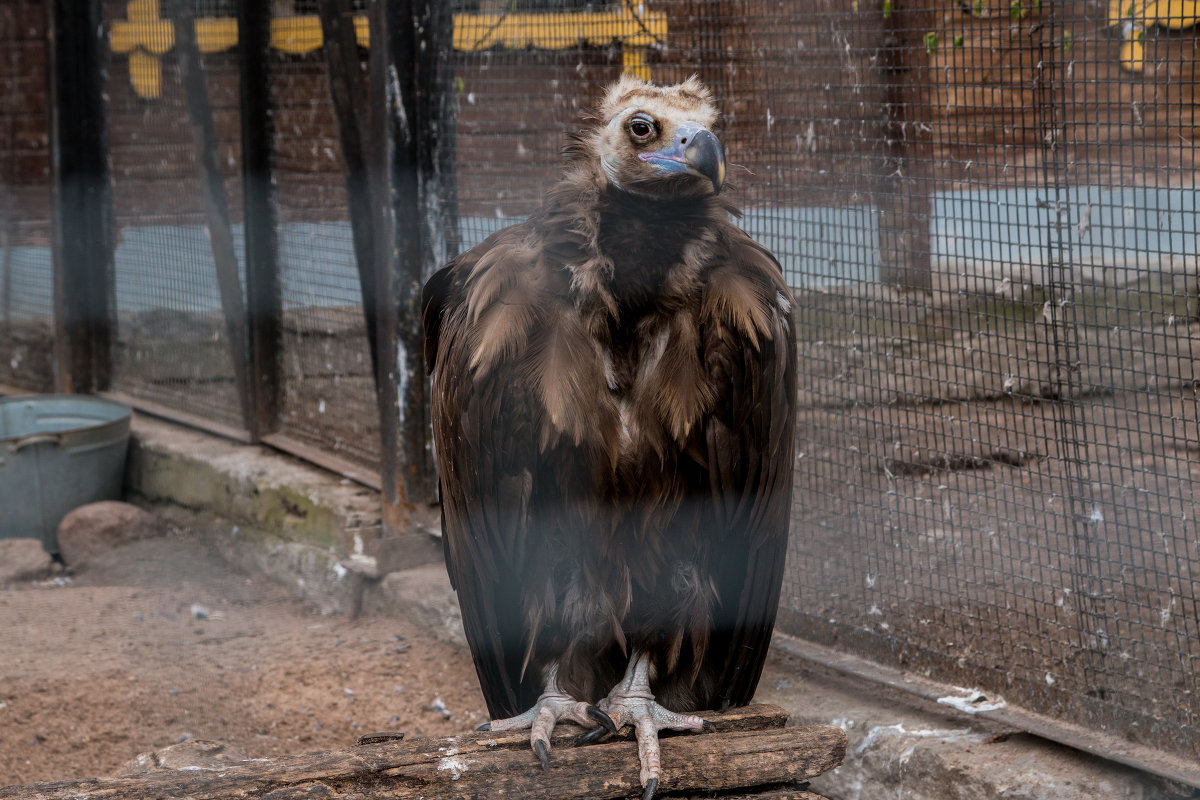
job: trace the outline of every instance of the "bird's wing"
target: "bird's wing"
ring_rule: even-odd
[[[713,705],[745,705],[751,700],[765,660],[776,613],[786,552],[793,473],[796,381],[796,347],[792,324],[792,299],[775,256],[740,231],[729,232],[728,260],[713,271],[706,301],[706,366],[716,393],[714,411],[705,431],[713,507],[714,570],[719,600],[714,619],[713,638],[705,660],[712,674],[717,675]]]
[[[529,437],[519,436],[523,418],[529,416],[516,385],[498,393],[493,379],[476,380],[471,364],[474,346],[467,285],[480,260],[512,246],[514,237],[505,230],[441,268],[426,284],[423,299],[426,364],[433,377],[433,428],[438,459],[443,522],[443,540],[448,571],[462,610],[465,631],[475,662],[482,689],[494,717],[514,715],[522,693],[511,662],[520,656],[520,604],[518,593],[498,591],[505,580],[514,581],[523,573],[523,557],[514,546],[529,497],[528,487],[522,484],[522,462],[528,463]]]
[[[427,284],[423,302],[427,358],[433,371],[433,427],[439,465],[446,562],[462,610],[464,626],[492,718],[514,716],[533,704],[542,688],[536,662],[531,666],[538,634],[557,601],[552,565],[564,546],[565,534],[586,535],[588,507],[595,501],[594,476],[602,473],[593,462],[604,455],[586,442],[596,419],[555,419],[554,406],[581,407],[580,396],[600,396],[604,372],[583,331],[574,329],[564,281],[560,291],[540,268],[538,251],[524,243],[529,229],[518,225],[492,237],[439,271]]]

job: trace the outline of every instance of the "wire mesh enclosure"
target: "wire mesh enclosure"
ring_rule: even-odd
[[[1200,26],[1193,4],[1134,0],[802,0],[673,0],[593,2],[458,0],[444,17],[418,17],[411,71],[427,76],[426,49],[441,53],[448,74],[426,81],[418,114],[438,108],[414,152],[446,163],[402,190],[391,172],[392,203],[425,221],[420,272],[530,213],[558,171],[564,138],[606,84],[625,72],[666,83],[697,73],[717,95],[742,226],[776,253],[795,292],[800,359],[800,419],[793,524],[780,624],[786,632],[1110,735],[1118,757],[1181,776],[1199,758],[1200,386],[1200,229],[1196,187]],[[374,307],[381,290],[365,283],[363,242],[352,161],[377,158],[370,139],[351,143],[346,122],[359,112],[360,134],[409,95],[379,77],[375,4],[279,0],[255,39],[243,3],[135,0],[103,4],[108,49],[105,94],[111,158],[116,326],[111,389],[269,441],[289,441],[376,472],[389,460],[387,407],[376,374],[406,408],[413,374],[371,355],[389,333]],[[4,48],[3,249],[0,265],[0,382],[37,389],[49,382],[50,360],[28,342],[48,342],[52,313],[46,140],[42,134],[38,3],[15,1],[0,11]],[[419,322],[400,300],[398,360]],[[347,46],[331,54],[330,12],[341,10]],[[262,363],[279,399],[261,412]],[[411,220],[394,219],[399,253]],[[253,329],[263,315],[277,319],[265,335]]]
[[[0,6],[0,78],[4,89],[0,107],[0,382],[31,391],[44,391],[53,386],[53,282],[50,255],[50,169],[47,71],[41,3],[32,0],[19,0]]]
[[[696,72],[716,91],[725,114],[725,138],[744,227],[777,253],[799,302],[801,406],[794,520],[781,619],[787,632],[1086,726],[1145,746],[1144,754],[1181,764],[1200,756],[1195,700],[1200,641],[1197,619],[1197,356],[1198,224],[1195,178],[1197,20],[1189,7],[1114,3],[662,2],[543,14],[524,8],[456,21],[459,106],[458,189],[466,244],[530,210],[554,174],[554,149],[602,84],[626,69],[667,83]],[[545,43],[567,18],[583,33],[559,50]]]
[[[129,78],[139,59],[116,51],[109,52],[106,87],[116,239],[114,262],[117,329],[114,358],[113,388],[123,393],[238,429],[244,426],[235,383],[236,369],[224,312],[218,258],[232,258],[235,275],[244,272],[244,231],[237,226],[241,203],[238,70],[236,59],[223,52],[207,56],[199,85],[184,86],[181,46],[161,58],[151,84],[140,85]],[[216,224],[226,226],[234,247],[219,253],[207,214],[203,148],[210,146],[223,201],[233,208]],[[108,4],[106,24],[118,27],[127,12],[124,4]],[[207,128],[210,141],[194,140],[193,128]],[[150,86],[155,93],[151,98],[143,96]]]

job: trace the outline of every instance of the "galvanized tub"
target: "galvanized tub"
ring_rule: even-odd
[[[24,537],[41,539],[48,553],[58,553],[57,528],[60,521],[71,510],[87,503],[120,497],[130,429],[131,410],[116,402],[87,396],[67,395],[41,395],[0,398],[0,538]]]

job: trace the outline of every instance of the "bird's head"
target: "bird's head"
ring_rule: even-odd
[[[647,196],[688,196],[719,193],[724,183],[726,168],[723,144],[712,131],[719,118],[709,90],[694,76],[676,85],[660,86],[626,75],[608,89],[598,108],[597,126],[585,136],[583,144],[590,157],[597,158],[610,183],[624,191]]]

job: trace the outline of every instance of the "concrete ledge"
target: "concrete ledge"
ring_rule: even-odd
[[[378,528],[381,520],[378,493],[266,448],[233,443],[135,413],[126,476],[127,489],[151,502],[170,502],[190,509],[208,511],[246,526],[275,532],[288,540],[320,547],[335,548],[346,545],[345,536]]]
[[[362,589],[343,564],[351,554],[364,552],[379,539],[380,505],[378,493],[269,449],[235,443],[135,413],[126,472],[126,490],[132,498],[147,504],[174,506],[200,516],[211,543],[234,565],[267,575],[315,603],[325,613],[343,613],[357,607]]]

